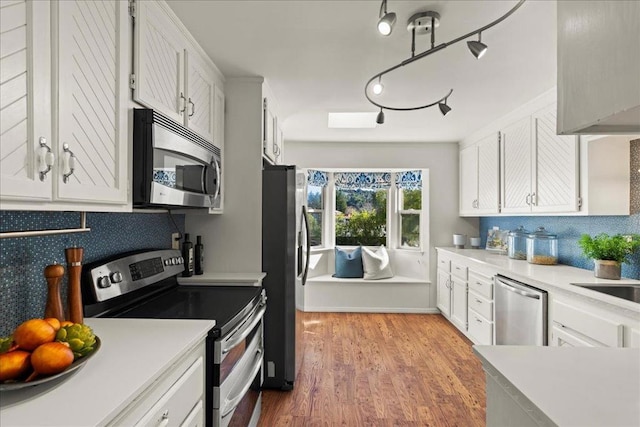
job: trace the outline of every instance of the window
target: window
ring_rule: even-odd
[[[325,191],[328,184],[328,173],[309,169],[307,173],[306,200],[307,198],[307,218],[309,225],[310,246],[323,246],[324,224],[325,198]]]
[[[309,225],[310,245],[313,246],[322,246],[324,203],[324,187],[309,184],[307,187],[307,216]]]
[[[398,189],[399,205],[399,220],[400,242],[400,247],[420,248],[420,223],[422,203],[422,189]]]
[[[336,245],[364,245],[373,246],[386,245],[387,225],[387,201],[388,189],[369,190],[360,188],[347,189],[343,188],[336,188],[335,236]]]

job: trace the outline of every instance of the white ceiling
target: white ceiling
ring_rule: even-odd
[[[441,21],[436,33],[436,46],[477,29],[496,19],[516,4],[515,0],[503,1],[388,1],[388,10],[396,13],[398,17],[393,33],[388,37],[380,36],[376,30],[380,0],[345,1],[242,1],[169,0],[168,3],[226,77],[245,76],[264,76],[277,99],[286,141],[456,142],[554,86],[556,81],[556,2],[548,0],[529,0],[509,18],[483,33],[482,41],[490,47],[482,60],[476,60],[467,49],[465,42],[460,42],[390,74],[384,79],[386,100],[398,106],[413,106],[435,101],[454,88],[448,104],[454,109],[444,118],[436,107],[412,112],[386,112],[385,124],[372,129],[327,129],[327,113],[377,111],[364,97],[364,85],[371,76],[410,57],[410,34],[406,29],[406,22],[413,13],[430,9],[441,14]],[[429,48],[429,35],[417,38],[416,54]]]

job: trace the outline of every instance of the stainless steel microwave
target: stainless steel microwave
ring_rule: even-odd
[[[221,166],[220,149],[194,132],[151,109],[134,109],[133,144],[133,207],[194,208],[220,208],[221,194]]]

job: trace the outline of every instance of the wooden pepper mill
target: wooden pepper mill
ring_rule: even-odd
[[[46,302],[44,317],[47,318],[55,318],[62,322],[65,320],[63,307],[60,292],[60,283],[64,275],[65,271],[64,267],[61,265],[56,263],[45,267],[44,272],[48,287],[47,301]]]
[[[83,248],[78,248],[74,247],[65,249],[65,255],[67,263],[68,277],[68,313],[67,320],[68,320],[74,323],[83,323],[83,311],[81,289],[81,276],[83,252]]]

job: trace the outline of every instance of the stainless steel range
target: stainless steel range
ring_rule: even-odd
[[[124,254],[87,265],[83,268],[83,293],[84,315],[89,317],[150,318],[177,319],[211,319],[216,321],[216,325],[209,333],[206,343],[206,388],[205,392],[206,408],[205,415],[206,425],[210,427],[227,426],[255,426],[260,416],[263,355],[264,351],[263,332],[263,318],[266,307],[266,298],[262,287],[217,284],[213,285],[178,285],[176,276],[184,270],[183,260],[178,250],[152,250],[135,253]]]

